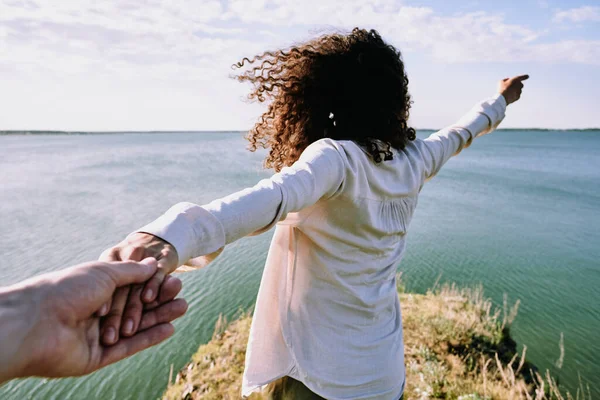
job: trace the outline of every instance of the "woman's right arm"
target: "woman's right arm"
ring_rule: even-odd
[[[111,327],[118,333],[122,326],[132,326],[134,331],[124,330],[135,333],[145,301],[146,306],[164,291],[163,279],[180,265],[185,264],[202,267],[217,257],[225,245],[250,234],[266,231],[289,213],[299,211],[323,199],[329,198],[340,192],[345,179],[345,154],[339,144],[330,139],[323,139],[309,145],[294,164],[269,178],[261,181],[256,185],[202,206],[191,203],[178,203],[159,218],[130,235],[125,240],[104,252],[100,259],[108,261],[154,257],[159,261],[156,274],[146,283],[145,287],[137,286],[117,292],[111,303],[104,306],[100,315],[107,315],[103,323],[106,328]]]
[[[463,149],[469,146],[474,138],[478,137],[491,132],[498,126],[503,119],[507,105],[519,99],[523,86],[522,81],[527,79],[528,75],[524,75],[502,80],[499,84],[498,94],[491,98],[478,104],[465,115],[456,123],[431,135],[419,144],[425,167],[425,181],[436,175],[444,164],[453,156],[459,153]]]
[[[178,265],[185,264],[191,259],[215,253],[228,244],[248,235],[261,233],[269,229],[289,213],[299,211],[314,204],[319,200],[329,198],[337,194],[345,179],[345,155],[337,143],[330,139],[323,139],[312,144],[305,149],[298,161],[267,179],[262,180],[254,186],[213,201],[202,206],[186,202],[175,205],[159,218],[138,230],[160,238],[169,243],[176,249],[178,256]]]

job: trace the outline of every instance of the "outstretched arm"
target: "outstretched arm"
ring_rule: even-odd
[[[425,180],[429,179],[436,175],[444,164],[453,156],[457,154],[463,149],[469,146],[474,138],[478,137],[491,132],[498,126],[504,117],[507,105],[517,101],[520,97],[523,86],[522,81],[528,79],[528,74],[504,79],[498,84],[498,93],[492,98],[478,104],[465,115],[456,123],[433,134],[424,140],[420,146],[425,166]]]
[[[308,146],[297,162],[251,188],[240,191],[202,206],[191,203],[178,203],[161,216],[104,253],[104,257],[113,257],[117,259],[138,259],[146,257],[158,258],[159,270],[146,286],[142,295],[143,301],[151,301],[157,293],[164,277],[194,257],[197,265],[206,264],[216,257],[225,245],[245,236],[262,232],[269,229],[289,213],[298,211],[315,203],[320,199],[332,197],[344,183],[344,151],[331,139],[322,139]],[[140,315],[132,305],[141,302],[138,297],[125,294],[121,298],[115,297],[104,330],[113,327],[118,331],[122,321],[133,320],[136,327]],[[120,333],[126,336],[132,333],[121,329]]]

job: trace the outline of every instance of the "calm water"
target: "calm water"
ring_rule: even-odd
[[[424,187],[409,235],[407,256],[399,266],[409,290],[424,291],[438,278],[466,285],[483,283],[489,296],[501,305],[503,292],[523,302],[513,330],[517,342],[528,345],[528,359],[542,368],[551,368],[565,386],[575,387],[578,373],[592,386],[595,396],[600,396],[600,149],[600,132],[500,131],[482,138],[448,163],[441,173]],[[101,251],[156,217],[176,202],[191,201],[201,204],[251,185],[269,174],[260,168],[262,154],[247,153],[241,134],[209,133],[175,133],[60,136],[0,136],[0,282],[7,285],[33,275],[97,258]],[[177,333],[168,342],[85,378],[57,380],[29,379],[11,382],[0,389],[1,399],[158,399],[167,384],[171,365],[175,372],[185,364],[200,344],[209,340],[219,313],[231,316],[254,303],[271,233],[244,239],[229,246],[221,257],[207,269],[183,275],[184,287],[183,295],[191,304],[188,314],[176,323]],[[555,368],[562,331],[566,350],[562,371]]]

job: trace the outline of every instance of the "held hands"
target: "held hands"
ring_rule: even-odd
[[[174,247],[167,242],[153,235],[144,233],[135,233],[113,247],[106,250],[100,257],[100,261],[123,261],[127,260],[138,261],[148,257],[152,257],[158,260],[158,265],[155,273],[148,282],[121,287],[115,293],[111,300],[104,304],[98,312],[98,314],[105,317],[101,327],[102,342],[109,345],[116,343],[120,337],[129,337],[135,334],[141,328],[143,308],[153,307],[165,301],[173,290],[173,282],[180,282],[175,278],[167,276],[177,268],[178,256]]]
[[[84,375],[159,343],[173,334],[173,327],[170,322],[184,314],[188,304],[182,299],[173,300],[181,288],[181,281],[171,277],[171,282],[163,292],[161,301],[154,304],[155,308],[143,311],[136,335],[120,340],[110,347],[101,343],[101,319],[95,312],[110,299],[118,288],[133,284],[141,284],[151,278],[157,271],[157,260],[148,259],[141,262],[121,262],[117,263],[95,262],[83,264],[35,278],[0,292],[5,309],[10,313],[11,325],[6,327],[16,331],[6,337],[0,352],[3,356],[0,362],[0,381],[17,377],[32,376],[62,377]]]
[[[500,81],[498,85],[498,92],[503,95],[507,103],[507,105],[519,100],[524,86],[522,82],[528,79],[530,75],[521,75],[511,78],[506,78]]]

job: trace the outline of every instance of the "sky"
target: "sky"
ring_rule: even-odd
[[[600,0],[530,0],[508,1],[431,0],[425,1],[363,0],[0,0],[0,130],[76,130],[99,131],[138,130],[247,130],[257,121],[265,106],[245,101],[249,86],[231,79],[233,62],[266,50],[285,48],[324,33],[349,30],[354,27],[373,28],[402,52],[410,82],[409,88],[414,100],[409,123],[416,128],[441,128],[457,120],[476,103],[494,94],[500,78],[529,73],[521,101],[509,106],[502,128],[581,128],[600,127]]]

